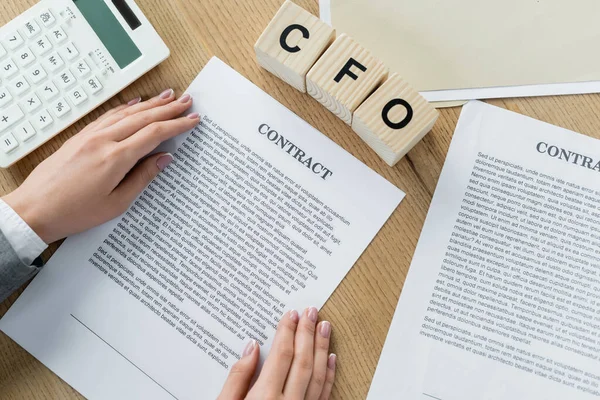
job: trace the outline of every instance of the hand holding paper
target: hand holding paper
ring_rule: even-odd
[[[187,91],[195,100],[191,112],[203,115],[198,127],[163,144],[157,151],[173,153],[173,162],[144,190],[123,215],[97,228],[68,238],[0,322],[1,329],[89,399],[197,399],[199,392],[206,398],[216,398],[232,366],[240,359],[247,342],[253,338],[260,346],[263,357],[269,352],[278,321],[287,310],[321,307],[404,196],[404,194],[216,58],[211,60]],[[265,123],[333,173],[316,174],[265,135]]]

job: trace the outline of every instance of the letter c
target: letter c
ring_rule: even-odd
[[[409,124],[413,117],[413,110],[410,104],[406,101],[402,99],[397,98],[393,99],[385,105],[382,111],[382,118],[385,124],[389,127],[393,129],[401,129],[405,127]],[[407,110],[407,114],[403,120],[399,122],[395,123],[390,120],[388,115],[391,109],[397,105],[401,105]]]
[[[536,148],[539,153],[545,153],[548,146],[548,144],[544,142],[541,142],[537,144]],[[543,151],[541,148],[543,144],[545,147],[545,149]]]
[[[299,30],[302,34],[303,38],[308,39],[310,34],[307,28],[301,25],[297,24],[293,24],[285,28],[280,37],[280,46],[285,50],[291,53],[295,53],[300,51],[302,49],[298,46],[290,47],[286,41],[290,33],[294,30]]]
[[[321,163],[315,163],[314,165],[313,163],[312,169],[313,173],[318,174],[319,174],[323,171],[324,167]],[[317,171],[317,167],[321,168]]]
[[[258,131],[259,133],[264,135],[270,130],[270,126],[268,124],[264,124],[264,123],[259,126]],[[266,131],[264,132],[262,131],[264,127],[265,129],[266,127]]]

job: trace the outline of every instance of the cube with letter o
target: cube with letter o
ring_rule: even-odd
[[[398,74],[394,73],[356,110],[353,116],[352,128],[388,165],[393,166],[432,129],[439,115],[438,111],[434,108]]]
[[[261,66],[281,79],[302,92],[306,92],[306,75],[312,66],[335,39],[335,30],[312,14],[288,0],[282,6],[259,38],[254,46],[258,61]]]

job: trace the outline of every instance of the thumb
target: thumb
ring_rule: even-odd
[[[159,153],[149,156],[137,165],[130,171],[113,191],[111,195],[116,203],[126,209],[133,201],[150,183],[156,176],[172,162],[173,156],[169,153]]]
[[[247,394],[253,377],[255,373],[258,362],[260,352],[258,343],[253,339],[246,347],[240,360],[232,366],[229,375],[217,400],[241,400],[245,398]]]

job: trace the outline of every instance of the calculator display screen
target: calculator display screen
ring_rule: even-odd
[[[117,19],[113,13],[103,0],[72,0],[83,15],[121,69],[126,67],[141,56],[141,52]]]

